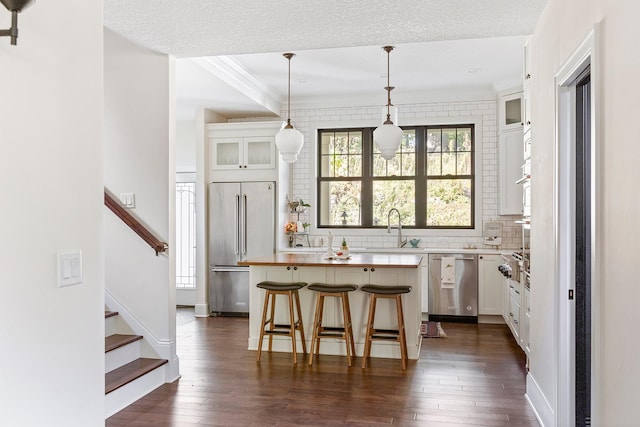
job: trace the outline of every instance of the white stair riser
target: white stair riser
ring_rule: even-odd
[[[116,332],[117,328],[117,317],[119,316],[110,316],[112,317],[105,318],[105,337],[118,333]]]
[[[105,353],[105,373],[109,372],[115,369],[141,357],[141,340],[139,340],[109,352]]]
[[[161,366],[139,378],[113,391],[105,396],[105,418],[107,418],[123,409],[165,383],[165,366]]]

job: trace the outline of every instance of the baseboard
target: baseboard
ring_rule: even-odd
[[[531,373],[528,373],[526,380],[526,392],[525,396],[530,406],[534,412],[538,421],[542,427],[550,427],[554,426],[555,415],[553,409],[544,395]]]
[[[209,317],[210,315],[209,304],[207,303],[196,303],[194,307],[194,316],[197,317]]]

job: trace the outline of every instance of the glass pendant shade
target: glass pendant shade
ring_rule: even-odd
[[[288,102],[287,121],[285,126],[276,134],[275,139],[276,146],[281,155],[283,160],[288,163],[292,163],[296,161],[304,142],[304,137],[302,133],[294,128],[291,124],[290,116],[291,104],[290,90],[291,86],[291,58],[296,55],[292,53],[284,53],[283,55],[288,61],[288,94],[287,98]]]
[[[294,128],[290,125],[287,125],[278,132],[275,137],[276,145],[284,161],[288,163],[292,163],[296,161],[304,142],[304,137],[302,133]]]
[[[392,46],[384,46],[383,49],[387,54],[387,85],[385,89],[387,93],[386,118],[382,125],[375,129],[373,133],[373,141],[380,151],[383,158],[388,161],[394,158],[396,152],[401,144],[403,132],[401,128],[393,124],[392,115],[397,119],[397,110],[391,102],[390,92],[395,88],[390,86],[389,75],[390,77],[389,54],[395,48]]]
[[[393,159],[401,143],[403,132],[401,128],[391,123],[385,123],[374,130],[373,135],[374,142],[380,151],[382,156],[385,160],[389,160]]]

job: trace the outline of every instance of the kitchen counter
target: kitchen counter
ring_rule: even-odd
[[[418,268],[422,260],[422,255],[407,254],[355,253],[350,255],[349,259],[326,259],[325,253],[286,253],[280,252],[276,254],[256,258],[245,261],[239,262],[238,265],[247,266],[303,266],[326,267],[366,267],[389,268]]]
[[[415,254],[383,254],[379,253],[353,254],[349,260],[334,260],[324,259],[326,247],[322,253],[282,253],[250,259],[239,264],[250,267],[249,328],[248,350],[257,350],[265,291],[256,286],[259,282],[267,280],[282,282],[304,281],[309,284],[316,282],[354,284],[360,286],[367,284],[376,284],[384,286],[411,285],[412,291],[402,296],[409,359],[416,360],[419,355],[422,339],[420,332],[421,319],[422,281],[421,269],[423,256]],[[361,356],[364,348],[369,299],[367,293],[357,290],[349,293],[356,356]],[[304,287],[299,292],[306,343],[309,351],[315,306],[316,293]],[[397,318],[392,300],[382,300],[377,303],[376,329],[397,329]],[[371,357],[400,358],[400,350],[397,342],[372,342]],[[326,304],[324,318],[328,326],[339,326],[342,321],[341,309],[334,305],[332,297]],[[320,346],[320,354],[345,355],[345,346],[342,340],[324,339]],[[288,308],[285,297],[279,297],[276,301],[276,323],[288,324]],[[273,336],[273,351],[291,352],[291,342],[289,337]],[[264,350],[269,345],[266,339],[262,343]],[[299,350],[302,343],[297,335]]]
[[[505,248],[501,249],[489,248],[468,248],[464,249],[456,248],[431,248],[417,247],[419,248],[407,247],[400,248],[394,247],[350,247],[350,254],[414,254],[427,255],[431,253],[452,253],[487,254],[495,254],[510,253],[516,250]],[[283,248],[279,249],[279,253],[293,254],[298,253],[326,253],[327,247],[297,247],[293,248]]]

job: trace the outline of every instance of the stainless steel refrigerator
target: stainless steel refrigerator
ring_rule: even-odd
[[[211,183],[209,187],[209,262],[210,266],[209,281],[210,311],[215,314],[243,315],[249,313],[249,268],[236,265],[239,261],[275,253],[275,182],[231,182],[229,183]]]

